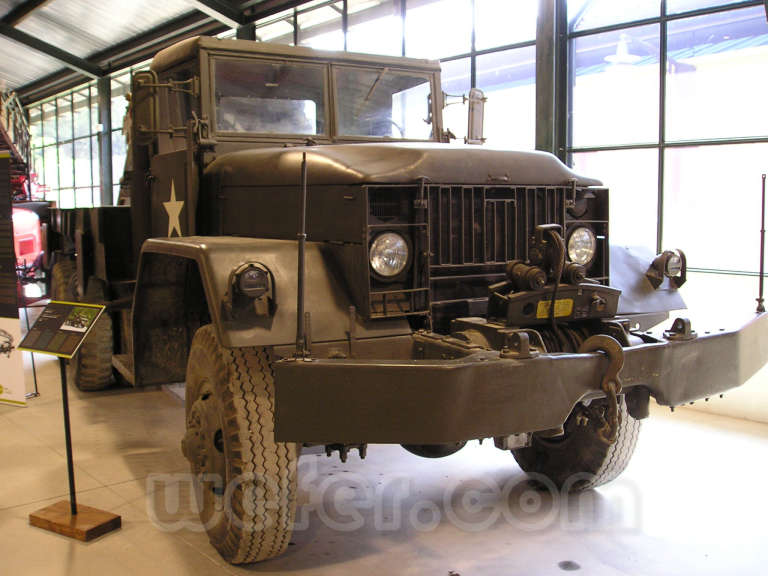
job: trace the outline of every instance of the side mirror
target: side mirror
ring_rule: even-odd
[[[486,141],[483,135],[484,111],[484,105],[487,99],[481,89],[476,88],[472,88],[467,99],[469,104],[467,137],[465,139],[465,144],[482,144]]]
[[[157,74],[153,71],[141,71],[134,73],[131,90],[132,94],[131,98],[132,118],[136,143],[139,145],[146,146],[152,143],[156,137],[159,122],[157,90],[158,80]]]

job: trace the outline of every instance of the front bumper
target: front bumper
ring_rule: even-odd
[[[402,443],[435,444],[553,429],[562,425],[578,401],[601,396],[600,383],[609,363],[601,353],[577,354],[545,354],[529,359],[502,359],[498,352],[482,351],[454,360],[283,360],[275,364],[276,414],[275,436],[278,441],[318,443]],[[624,367],[620,375],[624,390],[637,386],[645,386],[660,405],[674,406],[716,395],[744,383],[768,361],[768,314],[757,315],[737,330],[701,333],[693,339],[662,341],[625,348]]]

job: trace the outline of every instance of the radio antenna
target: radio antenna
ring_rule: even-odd
[[[763,296],[764,292],[764,269],[765,235],[766,185],[766,176],[765,172],[762,176],[762,201],[761,224],[761,230],[760,234],[761,238],[759,276],[759,296],[757,300],[758,304],[757,309],[757,313],[761,313],[765,312],[764,300]]]
[[[297,319],[296,352],[296,357],[304,357],[306,354],[306,347],[304,327],[305,322],[304,317],[305,300],[304,296],[305,290],[305,249],[307,236],[306,231],[307,189],[307,163],[306,152],[302,153],[301,174],[300,209],[300,224],[298,236],[298,275],[297,298]]]

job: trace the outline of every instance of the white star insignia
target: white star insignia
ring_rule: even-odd
[[[172,236],[175,230],[179,236],[182,236],[180,220],[180,213],[184,206],[184,201],[177,201],[175,193],[175,184],[172,178],[171,185],[171,191],[170,200],[162,203],[168,214],[169,219],[168,230],[168,237]]]

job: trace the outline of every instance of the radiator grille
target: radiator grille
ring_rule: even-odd
[[[426,188],[429,196],[429,207],[431,267],[502,263],[515,259],[527,260],[529,245],[537,225],[547,223],[565,224],[566,197],[569,189],[562,187],[514,187],[494,186],[472,187],[463,186],[431,185]]]
[[[383,185],[367,188],[368,212],[368,243],[381,230],[397,231],[411,239],[415,263],[410,273],[399,282],[383,283],[372,277],[369,281],[367,300],[368,313],[374,317],[421,314],[431,310],[435,324],[459,315],[484,315],[487,304],[488,286],[505,278],[504,267],[509,260],[528,260],[537,225],[560,224],[566,239],[572,226],[588,225],[598,237],[598,256],[588,272],[591,278],[606,284],[608,279],[608,249],[607,190],[590,189],[588,196],[583,190],[566,186],[462,185],[425,183],[414,186]],[[361,256],[367,259],[367,245]],[[581,208],[576,211],[575,197]]]

